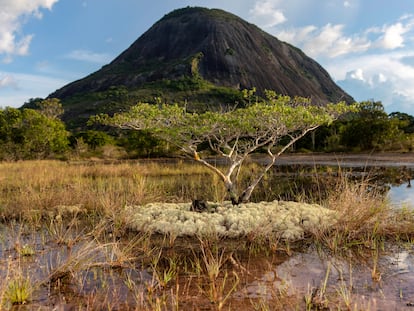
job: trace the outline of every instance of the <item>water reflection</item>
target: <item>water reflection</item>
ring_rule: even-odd
[[[353,306],[358,307],[358,310],[412,310],[411,304],[414,300],[414,289],[412,285],[414,281],[414,256],[410,251],[395,249],[385,256],[380,257],[377,268],[382,277],[379,281],[372,278],[373,264],[369,259],[367,261],[332,257],[327,254],[322,254],[311,247],[308,252],[296,254],[276,267],[275,271],[269,273],[277,275],[277,280],[273,281],[272,287],[278,288],[282,284],[288,283],[290,294],[304,293],[320,295],[326,286],[325,296],[333,298],[339,295],[339,301],[345,297],[341,295],[348,294]],[[259,284],[268,284],[271,276],[267,273],[261,277],[261,281],[255,282]]]
[[[388,193],[388,197],[392,203],[392,204],[413,206],[414,208],[414,179],[411,179],[409,183],[404,183],[400,185],[396,185],[392,186],[391,187]]]
[[[331,166],[323,164],[315,165],[290,164],[276,166],[273,171],[269,173],[269,178],[265,179],[252,197],[253,201],[268,200],[312,200],[318,203],[322,201],[331,194],[334,189],[343,182],[359,182],[367,184],[369,189],[381,193],[389,199],[392,204],[397,205],[409,205],[414,207],[414,169],[406,166],[399,167],[395,166],[372,167],[354,166]]]

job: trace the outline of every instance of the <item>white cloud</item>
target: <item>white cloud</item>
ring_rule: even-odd
[[[400,22],[396,24],[386,28],[384,31],[384,35],[381,39],[381,45],[386,49],[393,49],[404,46],[403,45],[404,41],[403,35],[406,30],[404,28]]]
[[[39,97],[43,98],[47,96],[55,90],[70,82],[65,80],[41,75],[36,75],[6,72],[0,72],[0,80],[5,84],[4,88],[0,87],[2,92],[0,98],[0,107],[4,107],[8,106],[15,107],[19,107],[31,98]]]
[[[359,6],[360,5],[359,0],[347,0],[343,1],[343,7],[347,9],[357,9]]]
[[[13,75],[8,74],[0,78],[0,89],[12,87],[10,88],[17,88],[17,82],[13,76]]]
[[[406,44],[414,42],[414,16],[406,14],[394,23],[388,25],[374,26],[353,34],[347,34],[348,28],[343,24],[334,24],[328,23],[320,27],[313,25],[307,25],[302,27],[290,28],[283,27],[286,25],[280,25],[270,30],[276,37],[299,47],[308,55],[315,58],[320,57],[328,57],[333,58],[346,55],[365,52],[375,49],[392,50],[400,48],[404,48]],[[348,1],[349,5],[353,5]]]
[[[279,31],[275,34],[278,38],[279,39],[287,42],[292,44],[296,44],[300,45],[302,43],[307,41],[310,36],[311,33],[317,30],[317,26],[310,25],[305,27]]]
[[[363,70],[360,68],[357,69],[348,73],[347,76],[351,79],[359,80],[361,81],[365,81],[364,74],[363,75]]]
[[[414,89],[412,85],[414,78],[414,14],[403,13],[399,19],[389,20],[383,23],[373,24],[372,20],[382,20],[387,17],[376,4],[368,4],[359,0],[291,0],[287,1],[279,0],[254,0],[249,13],[248,19],[259,26],[264,28],[278,38],[302,49],[305,53],[318,61],[329,73],[338,84],[358,101],[370,99],[382,100],[387,112],[401,111],[414,115]],[[274,11],[282,14],[283,20],[279,20],[273,16]],[[361,22],[360,18],[364,14],[371,17]],[[364,13],[363,9],[371,9]]]
[[[5,55],[2,62],[10,62],[13,55],[27,55],[29,47],[33,34],[25,35],[21,33],[21,28],[26,18],[33,16],[37,18],[42,18],[41,10],[42,8],[50,10],[58,0],[0,0],[0,55]]]
[[[404,16],[401,21],[391,25],[385,25],[382,30],[383,35],[379,38],[378,43],[379,46],[385,49],[395,49],[399,48],[404,47],[405,39],[404,35],[410,32],[414,27],[414,20],[408,16]],[[405,23],[401,22],[405,20]]]
[[[111,56],[107,54],[103,53],[96,53],[91,51],[85,50],[75,50],[64,56],[67,58],[75,60],[88,62],[100,64],[104,64],[110,61],[111,60]]]
[[[393,79],[403,84],[408,83],[412,85],[412,81],[414,80],[414,67],[407,64],[405,64],[405,59],[414,56],[414,51],[402,51],[397,53],[382,53],[362,55],[345,58],[342,60],[332,60],[326,64],[327,68],[336,79],[340,80],[345,78],[347,74],[352,73],[354,78],[360,77],[364,77],[363,81],[371,81],[370,77],[378,76],[379,81],[389,80]],[[414,97],[414,90],[411,86],[413,90],[413,99]],[[360,75],[356,73],[360,71]]]
[[[331,74],[340,86],[349,93],[358,101],[373,99],[382,101],[387,112],[400,111],[414,115],[414,89],[411,84],[414,79],[414,67],[405,63],[405,59],[414,56],[414,52],[411,50],[391,53],[382,53],[367,55],[358,55],[340,60],[331,60],[323,66],[331,73]]]
[[[254,8],[249,11],[252,17],[252,21],[261,27],[267,28],[272,27],[276,25],[284,23],[287,19],[281,10],[277,8],[277,1],[272,1],[267,0],[261,1],[256,2]]]
[[[378,81],[379,83],[383,83],[387,82],[388,79],[387,78],[383,73],[379,73],[378,76]]]
[[[363,35],[346,36],[344,33],[344,25],[337,24],[337,25],[328,24],[321,28],[312,25],[297,29],[292,29],[288,31],[282,31],[275,34],[280,39],[301,47],[305,53],[312,57],[324,56],[331,57],[337,57],[341,55],[352,53],[361,52],[368,50],[371,44],[367,38]]]

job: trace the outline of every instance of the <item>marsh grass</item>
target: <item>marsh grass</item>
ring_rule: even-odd
[[[7,304],[13,305],[29,303],[33,289],[31,281],[29,277],[17,276],[12,279],[8,280],[6,289],[4,294],[4,298]]]
[[[364,248],[368,250],[377,250],[383,246],[385,240],[406,240],[411,238],[414,233],[414,213],[412,209],[397,208],[392,206],[384,196],[382,189],[378,188],[367,179],[358,182],[352,181],[342,176],[337,179],[337,183],[328,194],[326,201],[322,204],[337,212],[337,222],[328,230],[317,228],[312,232],[315,240],[321,242],[331,250],[337,253],[354,248]]]
[[[0,211],[2,219],[25,219],[40,224],[44,215],[51,215],[63,217],[70,216],[70,211],[59,210],[59,207],[79,206],[79,211],[85,212],[89,214],[108,215],[116,214],[126,203],[136,205],[160,201],[170,202],[188,201],[196,197],[213,198],[218,201],[223,199],[225,192],[218,180],[214,177],[203,167],[182,162],[171,164],[161,164],[134,162],[107,164],[90,162],[82,163],[75,163],[52,161],[26,161],[17,163],[0,163]]]
[[[0,287],[0,310],[4,309],[10,309],[14,305],[20,305],[25,304],[30,302],[31,298],[36,286],[32,281],[28,274],[22,267],[22,263],[20,259],[15,260],[8,258],[6,262],[1,263],[6,270],[6,274],[2,277],[2,281]]]
[[[327,186],[316,176],[314,190],[320,192],[312,198],[292,187],[290,195],[298,199],[315,201],[337,212],[336,223],[329,228],[314,228],[300,243],[285,241],[279,235],[264,237],[265,228],[259,228],[241,240],[231,241],[213,235],[188,239],[171,235],[160,236],[150,232],[130,232],[124,227],[125,221],[120,216],[126,205],[142,205],[153,202],[188,202],[196,197],[222,201],[226,196],[220,180],[202,167],[182,162],[169,163],[137,162],[99,163],[91,162],[77,163],[50,161],[30,161],[15,163],[0,163],[0,216],[6,226],[0,245],[0,276],[7,281],[0,284],[1,309],[16,303],[29,303],[38,290],[48,293],[41,299],[51,299],[56,292],[67,299],[76,310],[117,309],[136,310],[238,310],[313,310],[324,308],[348,310],[356,307],[352,275],[348,282],[343,279],[333,285],[327,279],[333,277],[330,266],[316,289],[313,285],[303,292],[289,287],[289,280],[260,281],[258,291],[263,294],[250,297],[249,284],[257,281],[257,274],[273,273],[276,265],[275,257],[290,257],[299,249],[313,243],[323,250],[328,249],[330,256],[347,257],[349,253],[355,251],[371,269],[372,282],[381,283],[382,269],[379,263],[387,241],[405,241],[411,248],[414,237],[414,214],[410,208],[396,209],[390,205],[368,179],[356,182],[350,181],[345,175],[330,181]],[[263,187],[270,189],[264,196],[271,198],[274,188],[272,176],[264,180]],[[259,259],[269,263],[260,267],[255,267]],[[249,165],[250,173],[257,169],[254,164]],[[33,269],[33,262],[40,262],[39,268]]]

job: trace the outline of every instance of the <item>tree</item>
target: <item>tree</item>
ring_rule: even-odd
[[[90,121],[95,121],[125,129],[149,131],[155,136],[175,145],[186,155],[215,172],[223,181],[230,198],[234,204],[249,201],[252,192],[280,155],[306,134],[320,126],[331,122],[340,115],[352,109],[344,103],[332,104],[323,107],[311,105],[310,99],[298,97],[279,96],[272,92],[267,90],[267,100],[258,101],[243,108],[231,109],[226,111],[188,112],[185,107],[181,107],[177,105],[153,105],[145,103],[141,103],[131,108],[130,112],[116,114],[112,117],[105,115],[96,116]],[[265,149],[268,159],[267,163],[259,173],[246,188],[239,192],[237,188],[238,171],[251,153]],[[217,155],[225,159],[226,166],[223,170],[209,162],[201,151],[202,146],[207,145]]]
[[[49,118],[57,118],[63,114],[64,112],[64,108],[63,110],[62,105],[59,99],[55,98],[49,98],[51,99],[46,99],[39,102],[38,105],[40,112]]]
[[[128,153],[130,157],[147,157],[164,155],[169,152],[168,148],[168,144],[158,138],[153,136],[150,132],[144,131],[129,130],[124,132],[118,139],[118,144],[124,148]]]
[[[68,146],[68,134],[62,121],[55,117],[48,116],[39,111],[31,109],[25,109],[21,110],[10,107],[0,111],[0,148],[3,150],[0,153],[0,158],[15,159],[21,159],[44,158],[50,155],[64,152]]]
[[[381,102],[366,101],[358,104],[359,112],[354,115],[354,117],[341,128],[342,142],[348,148],[354,147],[360,150],[369,150],[374,148],[383,149],[389,148],[393,143],[401,141],[403,132],[399,127],[401,122],[396,118],[390,118],[384,110],[384,108]]]
[[[19,126],[24,139],[22,147],[23,147],[24,158],[45,158],[52,154],[61,153],[67,149],[69,143],[68,138],[68,133],[65,129],[64,123],[60,120],[54,117],[49,117],[42,113],[31,109],[24,109],[22,112],[22,122]]]
[[[88,146],[94,150],[95,150],[99,147],[102,147],[108,144],[114,144],[114,139],[108,134],[106,132],[94,130],[86,130],[88,131],[83,131],[76,134],[74,138],[78,139],[82,138],[83,142],[85,142]]]
[[[0,109],[0,159],[13,159],[20,149],[20,145],[24,139],[21,131],[19,125],[22,121],[21,111],[15,108],[7,107],[4,109]]]
[[[59,99],[55,98],[44,99],[40,98],[33,98],[26,102],[23,106],[24,109],[31,109],[38,110],[46,116],[52,118],[56,118],[63,114],[64,110],[61,103]]]
[[[414,116],[412,116],[406,113],[397,112],[393,112],[389,114],[389,118],[398,120],[399,121],[399,128],[403,130],[404,132],[405,133],[410,134],[414,133]]]

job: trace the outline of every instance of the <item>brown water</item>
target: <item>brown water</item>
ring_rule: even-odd
[[[151,304],[158,299],[165,299],[167,307],[162,310],[174,310],[174,299],[179,300],[179,310],[216,310],[216,305],[211,303],[206,294],[209,284],[206,275],[199,277],[194,271],[186,273],[182,262],[177,277],[165,287],[161,287],[149,262],[143,258],[123,260],[116,249],[121,249],[129,242],[104,243],[87,236],[82,236],[75,228],[67,232],[67,242],[56,243],[55,237],[41,232],[27,234],[24,228],[18,227],[2,227],[0,252],[1,260],[0,276],[2,280],[12,277],[17,271],[29,279],[34,289],[30,302],[22,310],[142,310],[145,306],[151,311]],[[328,252],[311,245],[299,250],[256,252],[237,251],[237,246],[228,246],[223,262],[221,271],[237,271],[239,280],[236,291],[229,288],[236,281],[229,275],[223,291],[231,293],[224,310],[254,310],[259,303],[270,306],[272,310],[305,310],[305,297],[312,297],[315,306],[319,303],[329,306],[323,310],[335,310],[340,306],[344,311],[348,301],[352,310],[412,310],[414,302],[414,263],[413,244],[405,244],[398,247],[387,245],[384,252],[376,250],[362,254],[354,253],[339,257],[331,256]],[[162,258],[194,258],[194,253],[178,245],[188,245],[189,241],[176,241],[177,249],[164,249]],[[16,244],[33,246],[36,254],[30,256],[20,256],[16,250]],[[138,257],[143,256],[142,249],[137,252]],[[218,280],[223,281],[223,275]]]

